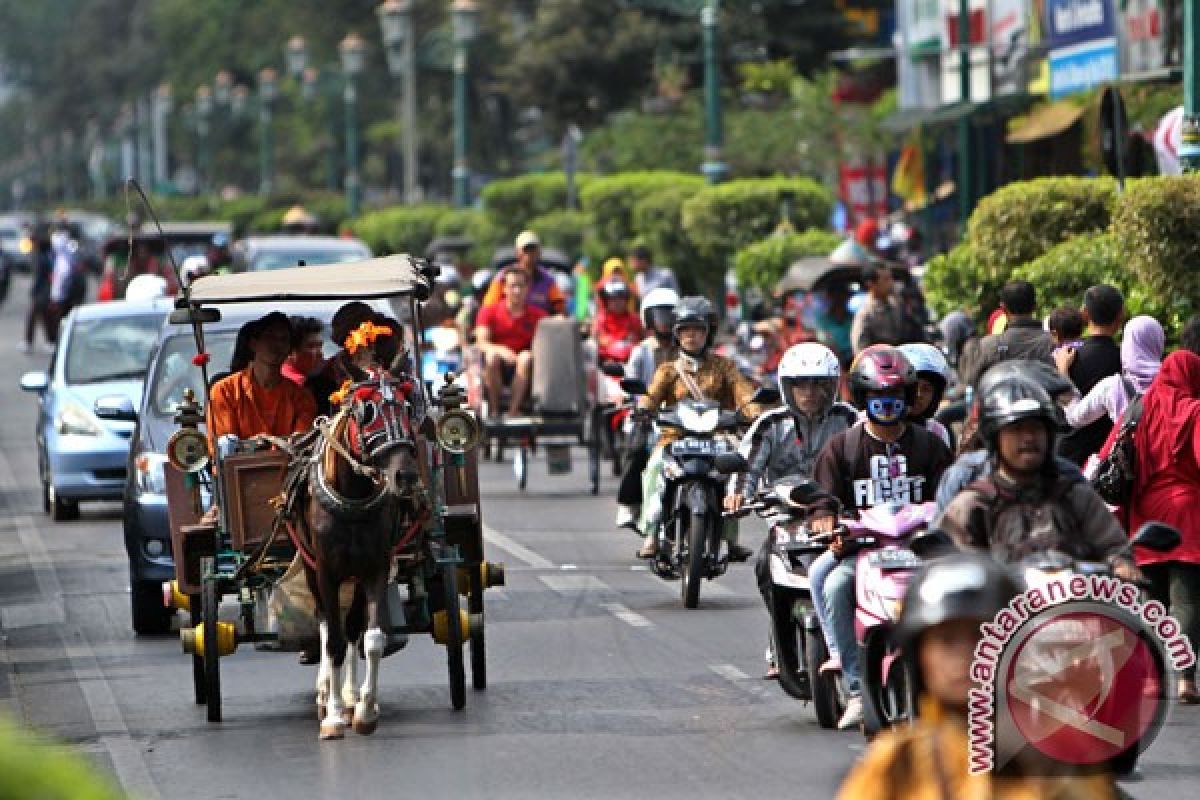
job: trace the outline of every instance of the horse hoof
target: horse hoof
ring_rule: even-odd
[[[373,734],[377,730],[378,718],[371,719],[371,720],[355,717],[352,722],[354,733],[365,736]]]
[[[334,740],[344,738],[345,733],[345,729],[344,725],[338,724],[326,725],[328,724],[321,724],[320,729],[320,740]]]
[[[348,707],[343,709],[342,714],[342,718],[345,724],[348,725],[352,724],[354,717],[354,711],[353,707]]]

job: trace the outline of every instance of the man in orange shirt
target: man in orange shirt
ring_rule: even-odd
[[[527,298],[529,304],[539,308],[552,315],[561,315],[565,313],[566,301],[552,274],[540,264],[540,241],[535,233],[527,230],[518,235],[515,243],[517,258],[517,263],[495,277],[489,287],[480,308],[503,302],[504,296],[503,274],[519,269],[530,279]]]
[[[240,332],[231,367],[234,371],[211,388],[207,426],[214,453],[222,436],[232,435],[242,440],[265,434],[283,437],[310,429],[316,412],[315,401],[309,392],[284,377],[282,368],[291,351],[291,329],[287,316],[277,311],[246,324]]]

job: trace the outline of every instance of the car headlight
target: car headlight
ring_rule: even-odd
[[[134,460],[136,486],[139,494],[165,495],[165,466],[168,457],[159,453],[147,452],[138,455]]]
[[[104,434],[104,429],[93,414],[81,406],[75,403],[67,403],[59,412],[55,420],[55,425],[57,432],[62,435],[100,436]]]
[[[700,412],[688,405],[681,405],[678,409],[678,415],[685,428],[696,433],[710,433],[716,429],[720,419],[720,409],[713,407]]]

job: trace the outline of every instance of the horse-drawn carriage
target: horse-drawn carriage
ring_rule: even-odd
[[[484,589],[504,583],[503,566],[485,561],[475,447],[481,431],[451,375],[438,390],[395,366],[342,387],[329,417],[319,417],[312,431],[285,439],[269,437],[212,444],[200,429],[204,410],[189,390],[175,416],[179,428],[167,446],[166,479],[176,579],[164,587],[169,603],[190,613],[190,624],[181,631],[184,650],[192,655],[195,701],[206,704],[209,721],[221,720],[220,660],[245,643],[264,649],[299,651],[321,644],[318,701],[322,738],[337,738],[347,723],[363,734],[373,732],[377,718],[376,691],[379,659],[404,647],[410,635],[427,633],[446,648],[452,705],[457,710],[465,705],[465,645],[469,643],[471,678],[476,690],[486,687]],[[219,320],[217,305],[242,302],[342,301],[386,298],[406,306],[408,346],[419,353],[421,302],[428,298],[436,267],[402,255],[354,263],[198,278],[172,315],[172,322],[192,324],[197,340],[196,368],[205,371],[203,326]],[[367,661],[362,697],[354,696],[358,648]],[[237,618],[221,617],[221,602],[236,599]],[[342,672],[347,651],[350,671],[343,686]]]

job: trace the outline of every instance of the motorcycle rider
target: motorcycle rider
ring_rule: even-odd
[[[1056,435],[1061,427],[1061,414],[1042,386],[1028,378],[1016,376],[998,380],[981,400],[980,427],[993,467],[993,473],[962,490],[947,506],[937,525],[961,547],[986,550],[1003,563],[1015,562],[1033,553],[1054,550],[1078,560],[1108,562],[1116,576],[1132,582],[1142,578],[1133,560],[1131,547],[1118,521],[1090,485],[1063,473],[1053,455]]]
[[[847,429],[857,421],[857,413],[853,407],[837,401],[840,373],[840,363],[835,353],[823,344],[810,342],[793,345],[784,354],[778,366],[778,386],[785,405],[760,414],[743,438],[738,452],[747,460],[748,469],[732,481],[730,494],[724,500],[725,511],[736,512],[752,497],[762,481],[772,483],[784,477],[810,478],[817,455],[833,435]],[[755,569],[759,589],[768,610],[773,609],[770,564],[773,543],[768,536],[758,553]],[[773,646],[769,643],[767,654],[767,678],[778,676]]]
[[[642,411],[651,412],[689,398],[718,402],[723,410],[742,410],[747,416],[755,417],[759,410],[749,403],[756,387],[739,372],[734,362],[712,352],[717,329],[716,312],[707,297],[682,298],[676,309],[672,335],[679,352],[676,358],[661,365],[640,404]],[[673,429],[663,429],[643,474],[643,505],[640,529],[645,538],[637,557],[652,558],[656,555],[658,526],[662,524],[664,483],[662,476],[664,449],[680,435]],[[737,544],[737,524],[727,524],[724,531],[731,561],[745,561],[753,552]]]
[[[840,501],[842,511],[854,513],[884,503],[921,503],[930,501],[943,471],[951,463],[951,453],[943,441],[923,426],[907,424],[907,416],[916,396],[916,371],[896,347],[876,344],[861,352],[851,367],[849,383],[856,405],[866,411],[866,419],[832,438],[818,457],[813,476],[821,488]],[[831,548],[815,560],[809,572],[813,601],[832,657],[824,668],[842,670],[849,699],[838,728],[856,727],[863,713],[859,681],[858,649],[854,626],[855,604],[855,562],[842,537],[834,537]],[[837,505],[829,503],[810,523],[814,532],[833,531]]]
[[[950,367],[943,353],[936,347],[927,342],[902,344],[897,348],[909,361],[916,372],[917,383],[914,406],[909,413],[909,419],[915,423],[922,424],[929,430],[939,436],[948,447],[952,447],[949,432],[934,416],[939,409],[949,381]]]
[[[677,292],[669,287],[654,288],[643,297],[640,309],[643,327],[650,334],[634,348],[625,366],[626,377],[641,381],[648,386],[653,380],[655,372],[660,365],[676,358],[678,354],[674,341],[673,329],[676,309],[679,299]],[[636,529],[642,503],[642,473],[646,466],[653,442],[651,426],[639,423],[634,429],[635,433],[629,447],[629,459],[624,470],[617,494],[618,507],[615,524],[619,528]]]
[[[860,762],[849,772],[837,796],[841,800],[886,800],[890,798],[1054,798],[1062,800],[1116,797],[1111,778],[1105,774],[1081,775],[973,774],[969,771],[968,708],[972,665],[983,622],[990,622],[1023,588],[1009,570],[984,555],[960,552],[928,564],[909,585],[896,632],[912,675],[919,714],[913,724],[888,730],[874,740]]]
[[[615,274],[605,280],[597,290],[599,303],[593,325],[593,331],[600,363],[614,361],[623,363],[628,360],[634,348],[642,337],[642,325],[632,307],[633,303],[629,285],[621,275]]]

